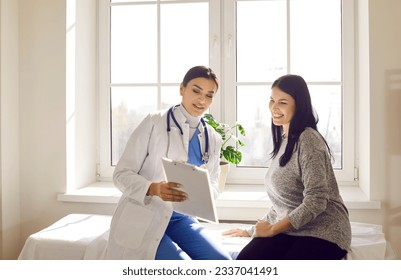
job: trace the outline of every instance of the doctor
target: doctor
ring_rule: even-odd
[[[181,104],[173,107],[165,112],[158,112],[148,115],[133,132],[115,169],[113,176],[114,185],[123,193],[112,219],[109,239],[106,255],[106,259],[158,259],[162,260],[193,259],[231,259],[230,255],[222,249],[220,245],[208,236],[207,232],[194,218],[173,211],[170,201],[175,202],[181,202],[187,199],[186,193],[180,190],[180,185],[174,182],[164,182],[164,176],[161,157],[183,161],[207,168],[216,198],[218,194],[218,185],[221,139],[219,135],[203,120],[202,116],[212,103],[218,88],[218,80],[212,69],[202,66],[197,66],[190,69],[186,74],[180,86]]]

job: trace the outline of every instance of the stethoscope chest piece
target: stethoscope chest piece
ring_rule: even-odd
[[[209,160],[209,155],[206,151],[202,156],[202,159],[206,164]]]

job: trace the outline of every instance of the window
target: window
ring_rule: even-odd
[[[215,117],[227,123],[240,122],[247,130],[242,164],[231,167],[228,182],[242,184],[262,183],[266,170],[271,149],[270,130],[270,116],[268,105],[271,84],[278,77],[287,73],[299,74],[304,77],[309,86],[315,108],[319,116],[318,128],[328,142],[335,157],[333,165],[339,181],[354,181],[354,89],[353,32],[354,12],[353,1],[330,0],[265,0],[251,1],[239,0],[181,1],[161,0],[157,1],[101,0],[100,5],[100,64],[100,170],[100,177],[111,177],[113,169],[119,158],[132,131],[148,112],[166,108],[180,101],[179,84],[186,71],[192,66],[202,64],[211,66],[220,78],[220,88],[211,110]]]

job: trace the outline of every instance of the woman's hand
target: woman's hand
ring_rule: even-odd
[[[290,221],[288,216],[286,216],[286,217],[279,221],[273,225],[266,221],[262,220],[258,220],[255,226],[254,235],[256,237],[272,237],[283,232],[293,229],[293,227]]]
[[[275,235],[274,231],[273,230],[273,225],[267,222],[268,221],[258,220],[256,224],[255,223],[254,233],[254,237],[271,237]]]
[[[149,188],[147,195],[154,196],[159,196],[162,200],[166,201],[177,202],[181,202],[187,199],[187,193],[186,193],[181,190],[178,189],[182,187],[183,186],[179,184],[174,182],[160,182],[158,183],[152,183]]]
[[[231,229],[223,232],[222,234],[223,236],[234,237],[248,237],[250,236],[246,230],[237,228],[238,229]]]

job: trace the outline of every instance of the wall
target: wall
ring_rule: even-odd
[[[400,133],[401,123],[401,55],[401,36],[397,27],[401,24],[401,20],[398,15],[401,8],[401,1],[395,0],[358,0],[358,6],[359,14],[357,46],[359,51],[356,61],[358,66],[358,91],[359,95],[358,120],[360,184],[364,190],[369,190],[369,197],[374,200],[380,200],[382,204],[382,210],[350,210],[351,220],[361,222],[382,224],[386,236],[401,259],[401,200],[401,155],[401,137]]]
[[[18,1],[8,0],[0,0],[0,34],[1,38],[0,53],[0,258],[13,258],[15,255],[15,249],[20,245],[20,183],[19,160],[19,110],[18,81],[19,81],[18,68]]]
[[[401,21],[399,14],[401,10],[401,0],[375,0],[369,2],[370,46],[370,63],[371,115],[370,119],[371,129],[371,143],[370,147],[373,161],[371,166],[372,184],[379,187],[374,190],[382,197],[384,212],[383,224],[388,238],[395,246],[401,259],[401,151],[401,46],[401,35],[399,28]]]
[[[115,205],[101,204],[65,203],[57,201],[56,196],[66,190],[68,180],[79,186],[95,176],[93,169],[87,170],[87,177],[75,170],[71,179],[66,162],[66,150],[72,148],[66,140],[66,134],[68,123],[66,105],[70,92],[67,88],[72,85],[76,92],[75,99],[85,94],[86,102],[95,105],[94,96],[96,90],[94,53],[97,49],[76,47],[80,57],[76,62],[74,79],[68,76],[66,58],[67,50],[66,8],[68,0],[18,0],[1,0],[1,91],[1,174],[1,205],[1,235],[3,247],[6,240],[11,243],[2,249],[4,258],[15,258],[28,235],[45,227],[66,214],[75,212],[86,213],[113,214]],[[401,168],[400,101],[399,74],[401,67],[401,39],[397,28],[401,23],[398,13],[401,9],[401,0],[359,0],[360,8],[370,14],[365,19],[370,27],[361,32],[364,50],[357,59],[361,74],[358,79],[363,83],[358,87],[361,92],[359,114],[361,121],[360,131],[361,149],[361,182],[372,189],[370,196],[383,202],[383,210],[351,210],[350,214],[353,221],[383,224],[387,238],[401,254],[401,191],[400,184]],[[93,138],[88,132],[87,137],[75,136],[72,147],[75,152],[74,162],[79,161],[81,153],[86,153],[87,164],[96,160],[90,144]],[[94,117],[96,107],[88,106],[89,116],[82,117],[83,108],[76,106],[74,125],[82,125],[83,117],[85,125],[77,128],[82,131],[95,131],[95,127],[88,125]],[[16,81],[17,73],[4,85],[5,69],[17,72],[14,62],[19,60],[19,85]],[[97,0],[77,0],[87,6],[85,15],[95,22],[97,18],[88,10]],[[89,46],[95,46],[94,38],[78,35],[74,46],[80,46],[84,39]],[[13,61],[4,62],[4,51],[11,52]],[[83,59],[89,66],[82,68],[80,63]],[[15,236],[20,236],[20,242],[16,245]],[[13,40],[3,41],[4,35]],[[19,44],[19,55],[14,54]],[[4,118],[5,113],[14,118]],[[17,234],[20,223],[21,235]],[[19,131],[14,131],[15,127],[19,127]],[[20,34],[17,39],[13,34]]]
[[[47,226],[66,214],[73,213],[87,213],[112,214],[116,206],[95,204],[65,203],[57,201],[57,194],[66,192],[67,185],[76,187],[95,180],[96,172],[96,104],[95,96],[96,92],[96,28],[96,0],[20,0],[19,20],[20,26],[20,153],[21,214],[22,243],[28,235]],[[66,132],[71,126],[81,133],[70,134],[67,141]],[[66,62],[66,56],[72,54],[77,57],[74,62]],[[74,8],[66,20],[66,6]],[[92,23],[85,26],[80,25],[82,18]],[[80,162],[80,165],[70,165],[71,161]],[[68,169],[67,166],[67,154],[68,150]]]

